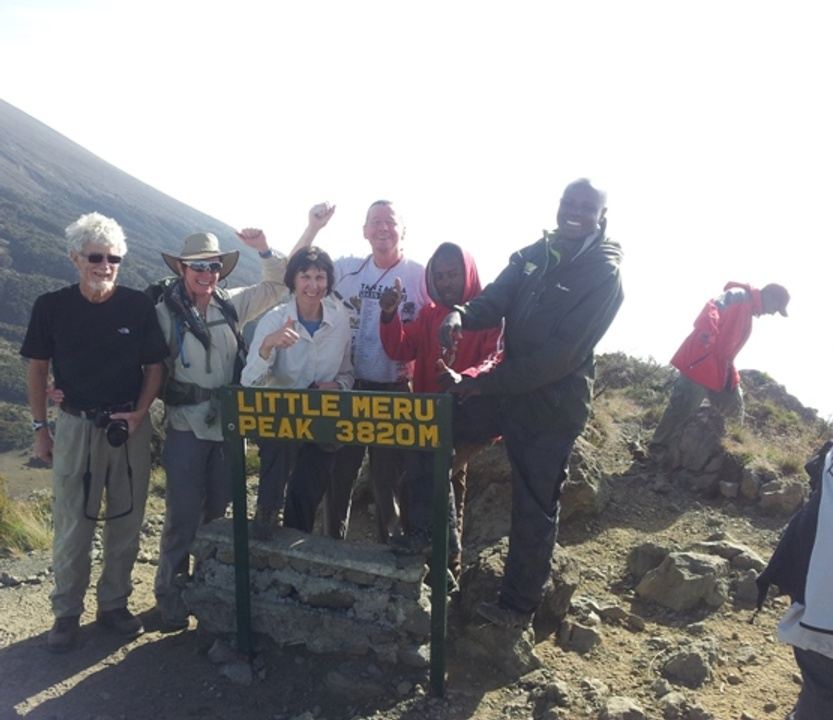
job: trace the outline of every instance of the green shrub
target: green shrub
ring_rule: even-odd
[[[49,547],[51,540],[51,520],[49,499],[45,496],[34,502],[20,502],[9,497],[6,492],[5,480],[0,476],[0,549],[13,552],[25,552]]]

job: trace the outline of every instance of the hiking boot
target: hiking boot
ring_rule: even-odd
[[[78,638],[79,630],[79,616],[65,616],[56,619],[48,635],[47,642],[47,646],[48,650],[54,653],[63,653],[72,650],[75,646]]]
[[[412,556],[427,555],[431,549],[431,541],[426,531],[415,531],[390,537],[389,544],[393,553],[399,555],[407,555]]]
[[[164,633],[169,633],[178,632],[187,629],[189,626],[189,621],[188,617],[166,617],[160,613],[159,628],[159,632]]]
[[[156,607],[159,617],[159,632],[166,633],[177,632],[189,628],[189,611],[182,597],[181,592],[176,591],[165,596],[158,597]]]
[[[483,601],[476,606],[475,610],[478,615],[497,627],[508,628],[520,628],[524,629],[528,627],[532,620],[532,613],[524,613],[516,610],[500,602],[487,602]]]
[[[256,512],[251,524],[251,534],[253,539],[257,540],[266,541],[272,539],[277,532],[280,526],[276,512],[270,512],[259,509]]]
[[[462,573],[462,558],[461,553],[451,553],[449,555],[448,568],[456,583],[459,585]]]
[[[143,624],[140,618],[133,614],[125,607],[105,611],[99,610],[96,619],[96,623],[101,627],[107,630],[124,637],[134,637],[144,632]]]

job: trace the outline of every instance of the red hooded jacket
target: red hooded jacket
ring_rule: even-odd
[[[760,291],[744,284],[730,282],[724,287],[724,292],[736,287],[744,290],[745,294],[739,297],[729,295],[727,303],[723,297],[709,300],[694,323],[694,329],[676,352],[670,363],[684,376],[713,391],[733,390],[740,382],[740,375],[732,362],[748,339],[751,332],[753,317],[761,315],[762,308]]]
[[[436,361],[442,357],[439,341],[439,327],[452,308],[439,304],[432,280],[432,262],[441,249],[453,248],[462,255],[465,272],[465,279],[462,304],[480,294],[482,289],[474,260],[469,253],[453,243],[444,243],[439,246],[426,266],[426,283],[431,302],[423,306],[414,322],[402,324],[398,312],[389,323],[380,321],[380,337],[387,355],[392,359],[400,361],[415,361],[413,380],[413,392],[441,393],[437,378]],[[473,331],[464,330],[457,348],[456,356],[449,367],[462,374],[473,377],[498,363],[502,355],[499,327],[485,330]]]

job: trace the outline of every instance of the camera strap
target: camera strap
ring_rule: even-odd
[[[128,509],[123,512],[111,515],[101,515],[97,513],[89,514],[89,500],[91,492],[92,475],[91,470],[91,438],[94,428],[91,428],[88,437],[88,443],[86,463],[86,468],[83,478],[84,510],[85,518],[99,523],[124,517],[130,514],[133,510],[133,485],[132,468],[129,459],[127,442],[124,443],[124,448],[127,470],[130,499]],[[106,490],[108,507],[109,510],[110,464],[108,460],[104,483],[104,490]]]

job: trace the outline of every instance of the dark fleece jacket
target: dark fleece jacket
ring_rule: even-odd
[[[547,234],[538,242],[513,254],[507,267],[480,295],[459,308],[463,329],[480,329],[497,326],[505,318],[503,362],[475,379],[482,394],[499,394],[505,407],[505,419],[533,437],[552,429],[579,435],[589,415],[595,369],[593,350],[612,322],[623,300],[620,268],[622,253],[619,245],[605,237],[603,231],[581,252],[582,241],[568,242],[559,239],[557,234]]]

